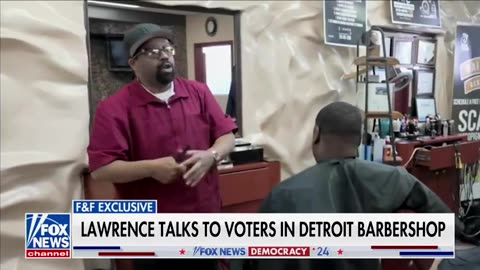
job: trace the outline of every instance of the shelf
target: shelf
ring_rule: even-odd
[[[369,112],[364,115],[368,118],[389,118],[391,117],[393,113],[391,114],[388,112]]]
[[[360,57],[356,58],[353,63],[358,66],[364,65],[363,66],[367,65],[372,66],[385,66],[385,64],[388,66],[392,66],[399,65],[400,63],[398,59],[391,57],[371,57],[367,59],[365,55]]]
[[[395,135],[392,127],[393,123],[393,119],[399,119],[403,117],[400,113],[392,111],[392,97],[393,93],[390,82],[368,82],[371,79],[369,75],[364,77],[367,82],[360,82],[358,80],[360,73],[366,73],[370,70],[375,70],[375,67],[384,68],[385,75],[388,79],[388,70],[387,66],[392,67],[396,66],[400,64],[399,60],[393,57],[380,57],[380,47],[377,43],[373,48],[367,48],[366,56],[360,56],[360,40],[357,43],[357,57],[353,62],[359,72],[352,72],[343,75],[343,79],[357,78],[356,86],[357,92],[357,100],[364,101],[367,108],[360,108],[364,106],[357,102],[357,105],[363,112],[365,124],[363,125],[364,134],[368,134],[368,119],[390,119],[390,135],[393,141],[395,141]],[[376,86],[383,84],[388,89],[387,96],[388,108],[382,102],[380,106],[370,103],[377,101],[376,99],[372,100],[369,96],[369,94],[373,89],[374,99],[379,95],[375,92],[379,90]],[[383,49],[385,46],[385,36],[381,28],[373,27],[371,29],[363,34],[368,34],[368,43],[370,45],[372,30],[379,31],[381,35]],[[398,165],[402,162],[397,159],[396,151],[393,151],[393,155],[391,159],[384,162],[393,165]],[[360,84],[366,91],[359,91]],[[367,151],[365,151],[365,159],[370,160],[367,155]],[[372,108],[376,111],[371,111]],[[382,90],[382,97],[383,95],[383,89]]]
[[[357,76],[357,71],[353,71],[353,72],[343,74],[341,78],[342,80],[355,79]],[[367,69],[368,68],[361,68],[363,69],[359,69],[358,75],[366,73]]]
[[[375,85],[385,85],[385,88],[387,83],[385,82],[377,82],[371,81],[370,83],[369,81],[368,84]],[[361,81],[359,81],[358,84],[365,84],[368,82]],[[389,83],[389,85],[392,85],[392,83]]]

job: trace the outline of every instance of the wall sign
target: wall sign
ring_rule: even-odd
[[[324,31],[325,43],[329,45],[352,47],[356,47],[357,43],[360,39],[362,35],[366,30],[366,16],[367,12],[366,5],[366,0],[352,0],[348,1],[344,0],[330,0],[328,1],[323,1],[324,13]]]
[[[417,25],[433,27],[439,27],[441,26],[439,2],[438,0],[390,0],[392,22],[395,24],[402,24]]]
[[[480,139],[480,25],[457,24],[455,44],[454,81],[452,112],[452,117],[455,121],[457,133],[467,134],[470,139]]]

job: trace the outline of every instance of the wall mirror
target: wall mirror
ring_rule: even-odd
[[[242,101],[240,34],[240,11],[221,9],[204,8],[196,6],[168,6],[150,2],[136,1],[93,1],[87,0],[88,26],[87,24],[90,68],[89,90],[90,94],[90,109],[92,120],[98,103],[113,94],[134,78],[128,63],[128,58],[123,43],[123,33],[137,23],[154,23],[164,28],[175,40],[175,60],[177,76],[203,82],[207,84],[224,112],[235,120],[239,128],[237,136],[242,136],[242,122],[241,99]]]

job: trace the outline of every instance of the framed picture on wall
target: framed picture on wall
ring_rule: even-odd
[[[416,73],[416,96],[433,96],[434,92],[435,77],[434,70],[417,70]]]
[[[412,56],[413,40],[400,39],[394,40],[393,57],[397,58],[402,65],[411,65],[412,63]]]
[[[417,64],[420,64],[431,65],[435,64],[435,53],[436,45],[434,42],[425,40],[418,40],[418,45],[417,60]]]

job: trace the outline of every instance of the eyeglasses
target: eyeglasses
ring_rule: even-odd
[[[152,58],[157,58],[157,59],[161,57],[162,53],[166,54],[169,58],[170,57],[175,55],[175,48],[171,46],[167,46],[165,47],[153,49],[144,49],[140,50],[137,54],[132,57],[133,58],[135,58],[142,54],[145,54],[147,57]]]

